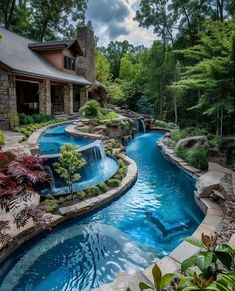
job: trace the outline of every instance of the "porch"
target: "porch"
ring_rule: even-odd
[[[17,113],[33,114],[38,113],[61,115],[65,114],[68,115],[72,115],[77,112],[78,112],[80,107],[86,102],[88,93],[87,92],[87,88],[88,87],[71,83],[65,83],[53,81],[47,79],[43,79],[27,78],[20,76],[16,76],[16,93]]]

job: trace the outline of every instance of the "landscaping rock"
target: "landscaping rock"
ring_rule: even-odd
[[[175,150],[177,151],[177,149],[181,146],[185,147],[189,149],[192,148],[196,148],[200,146],[206,148],[204,149],[208,149],[210,148],[210,144],[206,136],[192,136],[194,137],[190,137],[182,139],[176,144],[176,146]]]
[[[26,156],[31,156],[31,154],[30,150],[22,145],[18,144],[16,145],[14,145],[10,147],[10,145],[6,150],[6,152],[11,155],[14,159],[18,159],[17,160],[22,158]]]
[[[199,177],[196,183],[196,190],[197,188],[196,194],[198,198],[206,197],[210,197],[210,194],[211,196],[213,190],[218,190],[226,174],[221,172],[212,171],[208,171],[208,172]]]

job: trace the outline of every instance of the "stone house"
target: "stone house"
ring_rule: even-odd
[[[0,128],[4,129],[8,129],[10,124],[10,119],[15,115],[20,113],[31,114],[37,113],[54,114],[62,114],[73,115],[86,102],[89,97],[92,98],[92,89],[96,85],[95,74],[95,48],[94,35],[93,31],[89,26],[78,28],[77,40],[64,40],[40,42],[35,42],[5,29],[0,27],[0,33],[3,37],[0,41]]]

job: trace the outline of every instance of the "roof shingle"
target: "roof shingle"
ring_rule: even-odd
[[[29,43],[32,44],[32,41],[0,27],[0,34],[4,37],[0,42],[0,62],[1,62],[9,67],[18,74],[29,75],[61,81],[74,83],[84,85],[90,85],[91,83],[82,76],[69,74],[64,73],[48,62],[42,57],[28,47]]]

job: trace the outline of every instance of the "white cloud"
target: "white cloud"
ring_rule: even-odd
[[[139,27],[137,22],[132,19],[135,17],[135,12],[139,4],[140,0],[88,0],[87,20],[91,20],[96,34],[99,38],[99,46],[106,46],[112,40],[117,40],[121,41],[126,40],[135,45],[139,45],[143,44],[149,47],[156,38],[154,34],[152,29],[147,29]]]

